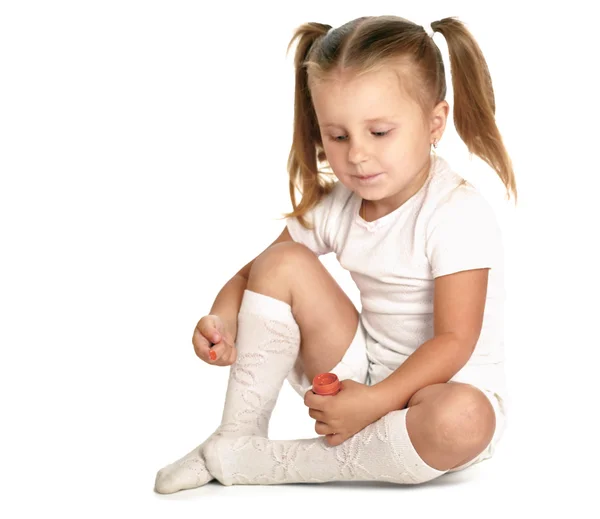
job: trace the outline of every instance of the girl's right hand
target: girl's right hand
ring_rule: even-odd
[[[233,364],[237,358],[237,350],[234,343],[235,339],[234,335],[235,331],[231,330],[231,326],[226,326],[224,321],[218,315],[208,315],[201,318],[194,331],[192,341],[196,355],[202,360],[212,365],[225,366]]]

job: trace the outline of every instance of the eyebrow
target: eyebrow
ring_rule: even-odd
[[[365,120],[365,122],[369,123],[382,122],[394,122],[392,121],[398,117],[399,116],[393,115],[391,116],[383,117],[379,117]],[[335,126],[344,126],[342,125],[331,123],[324,123],[322,126],[323,128]]]

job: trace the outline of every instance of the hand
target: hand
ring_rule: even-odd
[[[202,360],[212,365],[225,366],[233,364],[237,358],[237,350],[234,343],[236,330],[232,324],[226,322],[216,315],[208,315],[201,318],[194,331],[192,341],[196,355]],[[214,352],[212,360],[209,355]],[[212,348],[210,346],[214,344]]]
[[[311,389],[305,394],[304,403],[309,409],[309,415],[316,420],[315,431],[321,435],[326,435],[326,441],[331,446],[339,445],[372,423],[383,417],[385,413],[371,387],[348,379],[341,381],[342,389],[335,396],[323,396],[315,394]]]

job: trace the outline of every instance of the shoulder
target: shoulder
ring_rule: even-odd
[[[463,182],[452,189],[442,197],[436,207],[437,211],[446,212],[453,212],[473,214],[480,214],[485,215],[493,214],[493,209],[483,194],[465,179]]]
[[[484,196],[475,186],[463,178],[459,182],[450,183],[438,192],[425,224],[424,242],[432,273],[434,278],[461,271],[485,268],[501,269],[503,261],[502,231],[498,223],[494,209]]]
[[[451,221],[455,220],[462,221],[473,219],[485,222],[487,224],[493,223],[497,225],[496,215],[494,209],[485,197],[477,188],[449,166],[447,162],[441,159],[442,163],[438,168],[432,181],[428,195],[429,215],[429,224],[435,224],[445,221]]]

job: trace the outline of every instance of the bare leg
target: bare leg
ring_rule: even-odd
[[[343,357],[355,334],[358,326],[358,313],[352,302],[313,252],[301,244],[293,242],[282,242],[271,247],[255,260],[249,275],[248,289],[280,300],[290,304],[295,319],[301,329],[301,356],[308,379],[312,380],[316,374],[329,371],[337,365]]]

